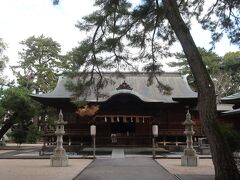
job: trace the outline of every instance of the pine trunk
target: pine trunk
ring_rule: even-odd
[[[13,126],[13,123],[10,117],[9,119],[7,119],[4,123],[4,124],[0,130],[0,140],[8,130]]]
[[[219,126],[217,122],[216,99],[214,85],[203,63],[202,58],[196,46],[190,33],[188,28],[184,22],[181,16],[177,5],[176,0],[163,0],[163,4],[165,8],[166,12],[166,16],[181,44],[196,82],[198,90],[198,109],[201,121],[203,122],[204,130],[210,144],[212,154],[213,162],[215,169],[215,180],[239,180],[240,176],[235,162],[227,142],[221,132]]]

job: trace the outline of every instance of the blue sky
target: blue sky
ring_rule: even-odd
[[[48,37],[52,37],[53,39],[61,44],[63,53],[70,50],[74,47],[84,38],[85,34],[80,32],[75,26],[76,22],[81,19],[81,17],[90,13],[94,10],[93,5],[94,0],[60,0],[60,4],[57,6],[52,6],[52,0],[0,0],[0,36],[7,43],[9,48],[6,53],[10,59],[10,64],[15,65],[18,58],[18,52],[22,48],[19,44],[20,41],[24,40],[33,35],[38,36],[42,34]],[[191,32],[197,46],[209,48],[210,33],[201,29],[200,25],[193,23]],[[230,45],[230,44],[226,37],[216,45],[216,49],[214,51],[221,56],[230,51],[235,51],[239,50],[236,46]],[[177,45],[173,47],[174,50],[181,51],[181,47]],[[133,3],[137,3],[140,0],[133,0]]]

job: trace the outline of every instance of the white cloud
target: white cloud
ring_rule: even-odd
[[[84,15],[86,15],[92,11],[92,5],[93,1],[65,0],[61,0],[60,6],[53,6],[51,0],[0,0],[0,22],[1,26],[0,33],[0,37],[2,37],[9,46],[8,53],[11,60],[11,63],[15,63],[17,59],[17,52],[21,50],[19,42],[33,35],[38,36],[42,34],[51,37],[62,45],[63,52],[71,50],[72,47],[76,46],[78,41],[82,40],[82,36],[78,29],[75,26],[76,22]]]

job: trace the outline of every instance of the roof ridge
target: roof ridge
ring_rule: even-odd
[[[151,73],[141,71],[141,72],[128,71],[124,72],[119,72],[107,71],[103,71],[105,72],[100,72],[104,75],[108,75],[119,76],[124,75],[122,76],[126,75],[130,76],[135,75],[141,75],[145,76]],[[180,72],[164,72],[162,73],[157,73],[156,72],[157,76],[161,76],[176,77],[182,77],[182,76]],[[94,74],[98,74],[96,71]],[[65,75],[64,77],[66,77]]]
[[[114,73],[118,74],[116,73],[120,73],[129,74],[127,73],[136,74],[149,74],[149,72],[141,71],[122,71],[118,72],[112,71],[103,71],[102,73],[116,74]],[[169,72],[155,73],[158,74],[182,74],[178,71],[170,72],[169,70]]]

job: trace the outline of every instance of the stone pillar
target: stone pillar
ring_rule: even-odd
[[[185,124],[185,129],[184,134],[185,134],[187,138],[186,140],[187,146],[184,150],[184,154],[181,158],[181,165],[184,166],[198,166],[198,155],[197,157],[196,152],[193,148],[193,143],[192,136],[193,136],[195,132],[193,131],[193,127],[194,123],[191,119],[191,116],[188,109],[186,116],[186,120],[183,123],[184,126]]]
[[[68,156],[67,156],[64,148],[63,147],[63,136],[65,133],[64,129],[64,125],[68,123],[63,120],[63,115],[61,110],[60,109],[59,118],[57,122],[55,122],[56,126],[56,130],[55,133],[57,137],[57,146],[54,150],[53,155],[51,157],[51,166],[56,167],[64,167],[68,166]]]

